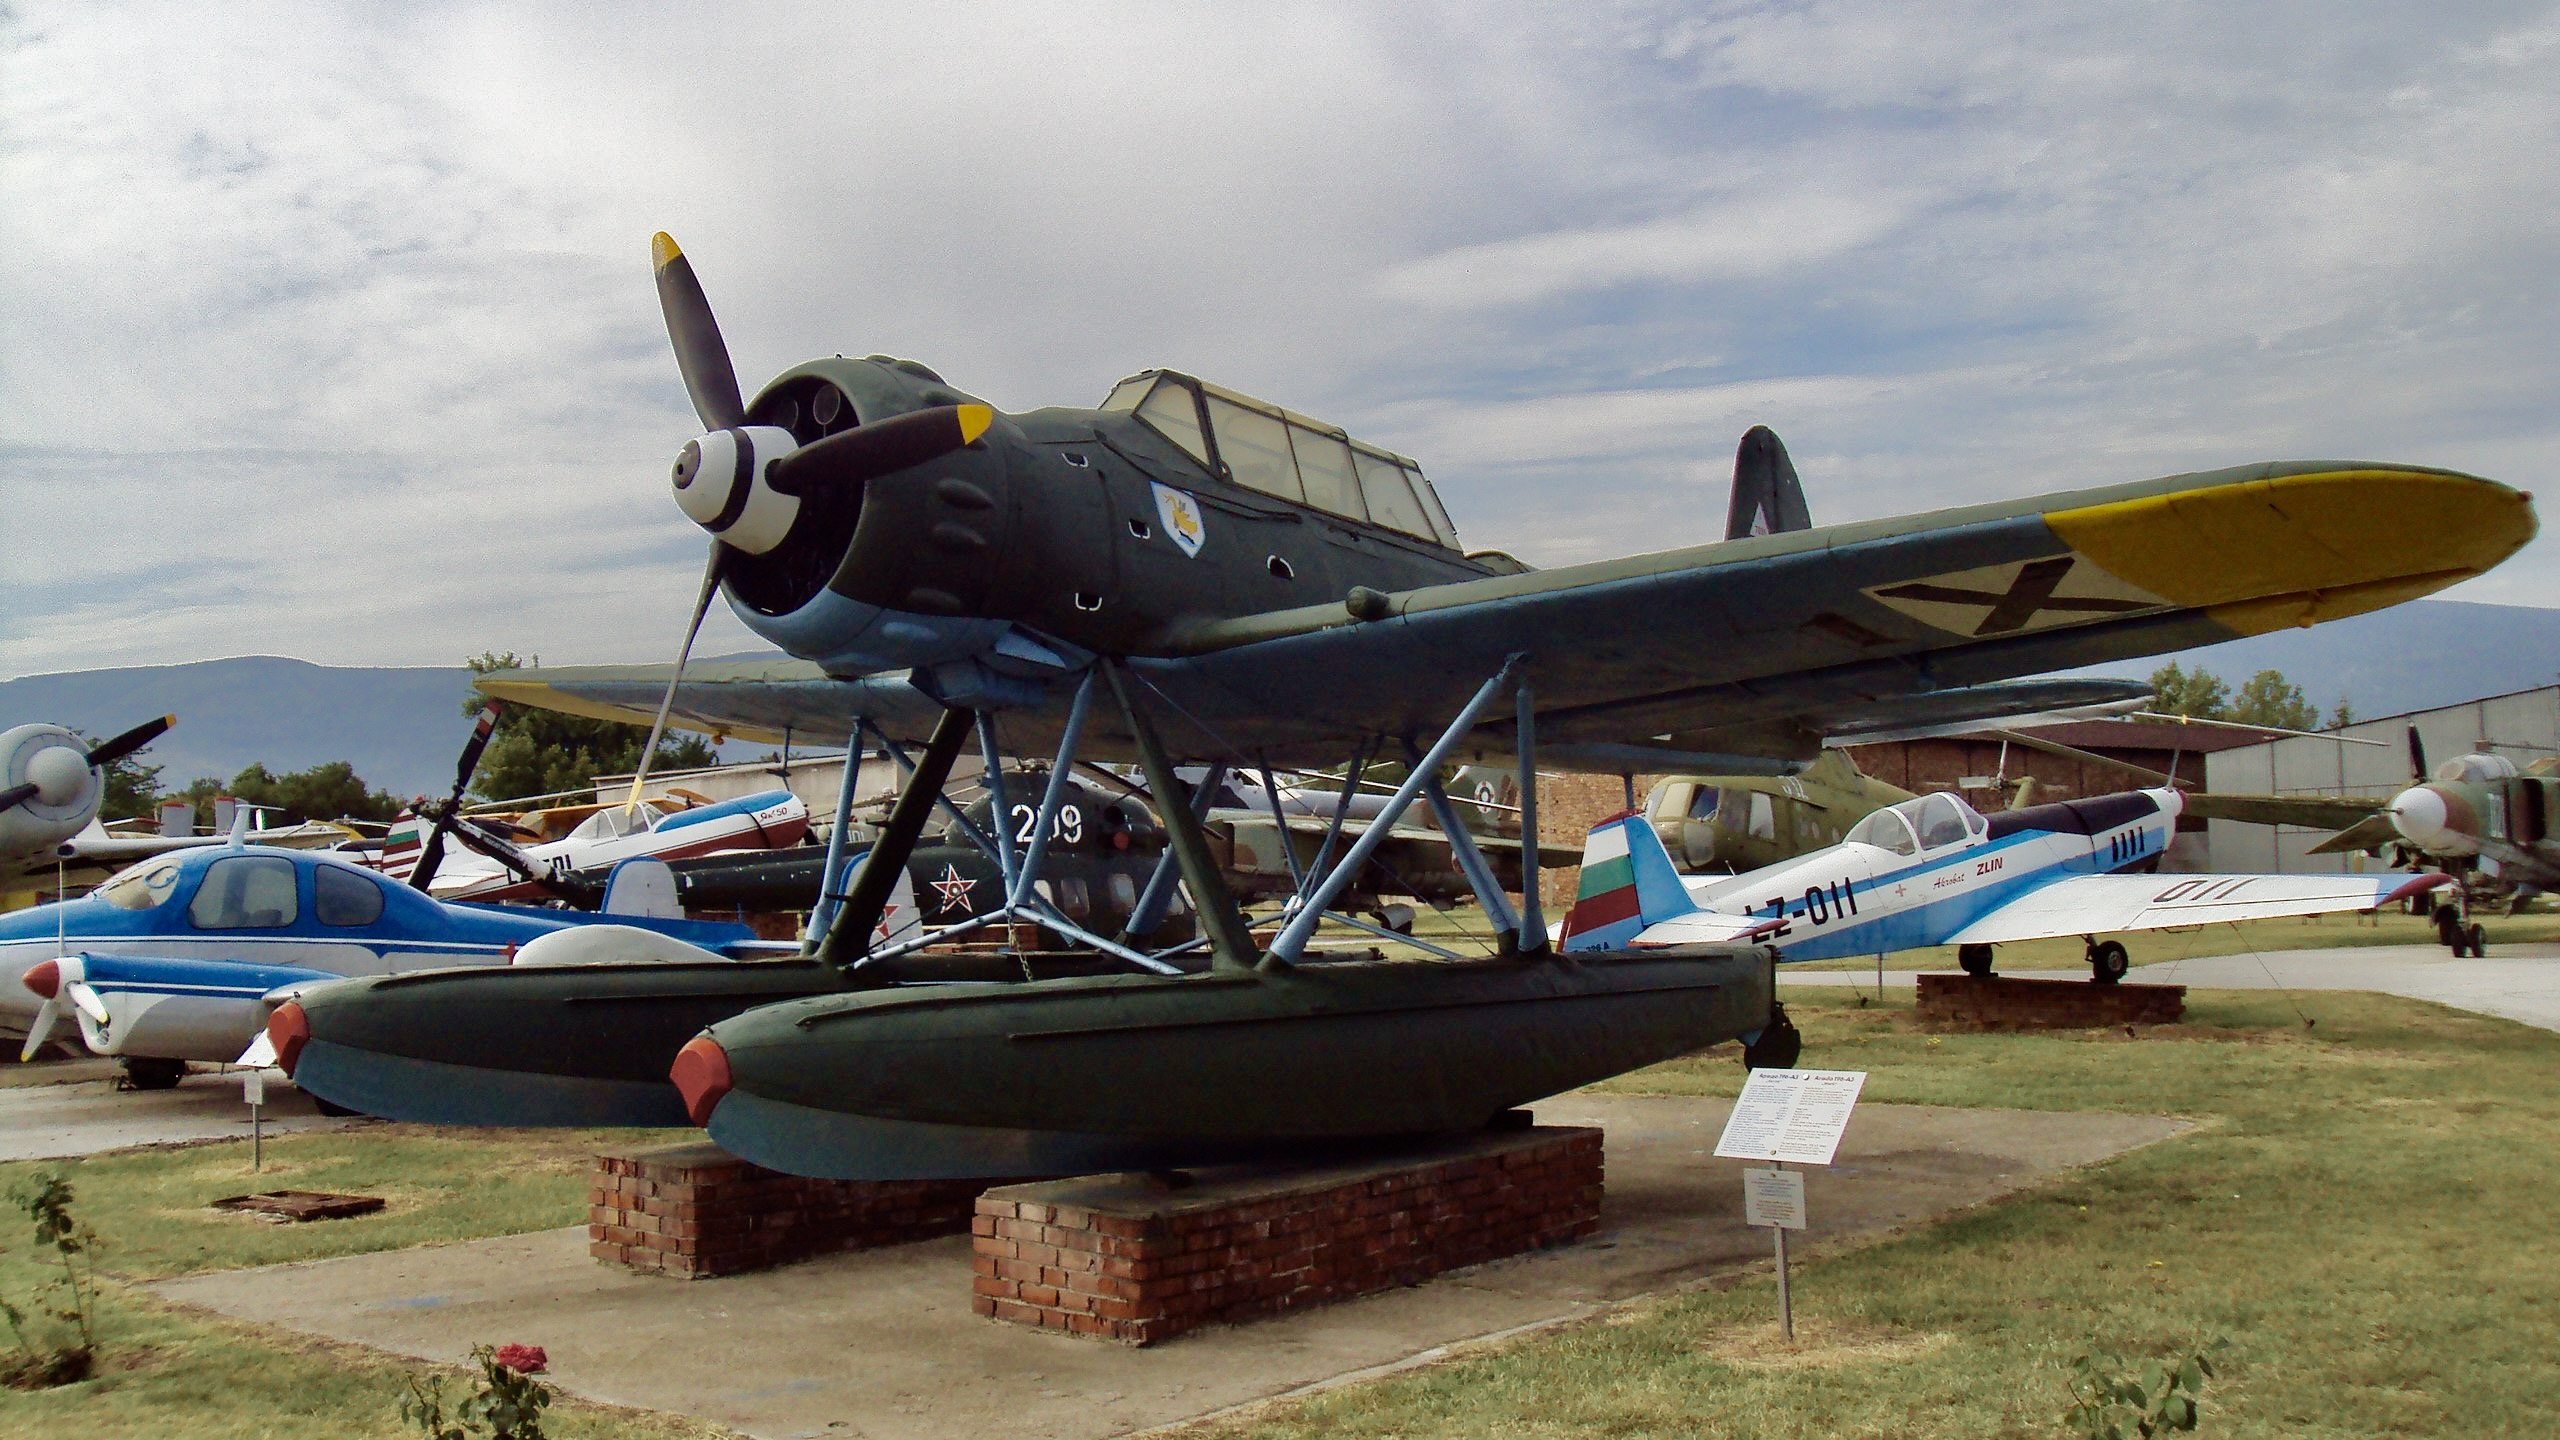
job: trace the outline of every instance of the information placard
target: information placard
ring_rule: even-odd
[[[1866,1076],[1864,1072],[1813,1070],[1753,1069],[1715,1148],[1716,1157],[1823,1165],[1831,1163]]]
[[[1801,1230],[1807,1228],[1803,1176],[1798,1172],[1746,1169],[1744,1173],[1746,1220],[1749,1225]]]
[[[263,1071],[253,1070],[245,1075],[243,1085],[245,1103],[253,1107],[263,1105],[265,1097],[265,1077]]]

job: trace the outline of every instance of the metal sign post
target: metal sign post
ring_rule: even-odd
[[[1787,1232],[1808,1227],[1803,1174],[1785,1169],[1785,1164],[1828,1165],[1832,1161],[1866,1077],[1864,1072],[1759,1069],[1752,1071],[1715,1148],[1717,1157],[1771,1162],[1776,1168],[1743,1170],[1746,1223],[1774,1229],[1781,1330],[1786,1341],[1793,1342],[1791,1279]]]
[[[263,1070],[251,1070],[244,1076],[244,1099],[251,1110],[253,1142],[253,1174],[262,1169],[262,1111],[265,1083]]]

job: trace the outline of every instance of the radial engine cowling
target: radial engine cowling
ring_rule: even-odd
[[[0,858],[40,855],[79,833],[96,817],[103,794],[103,778],[87,761],[89,743],[64,727],[31,723],[0,732],[0,792],[24,792],[24,798],[0,812]]]

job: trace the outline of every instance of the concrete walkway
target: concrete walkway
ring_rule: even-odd
[[[1159,1426],[1437,1356],[1458,1342],[1589,1316],[1611,1303],[1766,1260],[1769,1237],[1742,1224],[1739,1164],[1708,1157],[1730,1107],[1723,1099],[1573,1095],[1535,1107],[1542,1122],[1606,1127],[1608,1187],[1600,1233],[1580,1244],[1455,1272],[1429,1283],[1231,1329],[1211,1328],[1146,1351],[1028,1330],[972,1315],[967,1239],[955,1238],[822,1259],[767,1273],[693,1282],[627,1273],[588,1259],[583,1228],[174,1280],[152,1287],[170,1300],[418,1357],[455,1362],[476,1342],[543,1344],[559,1385],[593,1399],[697,1415],[760,1436],[976,1440],[985,1434],[1082,1440]],[[1849,1234],[1918,1222],[2178,1132],[2184,1123],[2166,1118],[1870,1105],[1857,1110],[1836,1165],[1807,1174],[1813,1250]]]
[[[243,1101],[243,1072],[192,1075],[170,1090],[143,1092],[117,1092],[111,1062],[64,1065],[64,1083],[0,1086],[0,1161],[80,1156],[136,1146],[249,1138],[251,1114]],[[263,1124],[269,1134],[338,1128],[351,1122],[327,1118],[278,1071],[267,1071]]]
[[[2127,978],[2135,982],[2181,984],[2203,989],[2368,990],[2431,1001],[2560,1032],[2560,944],[2542,943],[2494,949],[2488,957],[2453,959],[2444,947],[2433,945],[2340,947],[2204,957],[2135,967]],[[1812,971],[1780,967],[1781,985],[1875,986],[1874,971]],[[2085,966],[2067,970],[1998,972],[2023,978],[2088,979]],[[1888,969],[1883,973],[1886,985],[1912,989],[1920,972]]]

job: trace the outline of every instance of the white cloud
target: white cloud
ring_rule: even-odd
[[[0,25],[0,425],[0,673],[265,650],[325,660],[441,662],[491,644],[565,661],[656,658],[671,646],[699,572],[700,540],[663,499],[665,461],[695,427],[667,354],[643,255],[650,230],[670,228],[694,257],[747,383],[814,353],[912,353],[1003,406],[1089,403],[1130,369],[1172,363],[1339,421],[1424,460],[1471,539],[1556,562],[1712,535],[1734,437],[1765,420],[1793,445],[1819,518],[1870,516],[2263,458],[2349,455],[2443,463],[2549,490],[2560,326],[2560,106],[2546,77],[2560,34],[2552,5],[2268,12],[2192,6],[1841,3],[1387,11],[1335,5],[868,8],[26,6]],[[2465,594],[2560,605],[2560,570],[2517,561]]]

